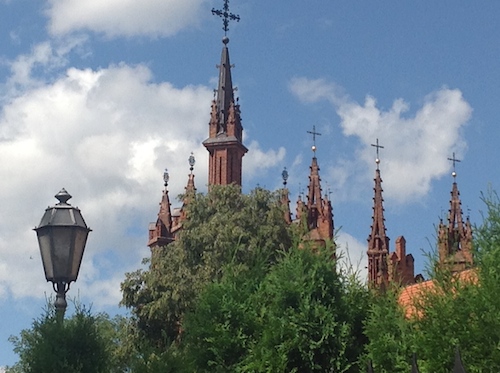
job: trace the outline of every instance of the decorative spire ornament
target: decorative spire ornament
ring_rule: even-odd
[[[217,10],[213,7],[211,11],[213,15],[217,15],[223,19],[223,29],[225,33],[225,38],[227,38],[227,33],[229,30],[229,23],[230,21],[234,21],[239,22],[240,20],[240,16],[229,12],[229,0],[224,0],[223,10]]]
[[[377,171],[379,168],[380,161],[379,154],[379,149],[383,149],[385,147],[380,145],[379,144],[379,140],[377,137],[376,142],[376,144],[372,144],[370,145],[376,148],[376,157],[375,162],[377,165]]]
[[[321,136],[321,133],[316,132],[315,125],[313,125],[313,127],[312,131],[307,131],[307,133],[311,134],[313,138],[313,143],[312,150],[315,155],[316,149],[316,136]]]
[[[453,152],[452,158],[448,158],[449,161],[452,161],[453,167],[452,175],[454,179],[455,179],[457,175],[456,170],[456,164],[457,162],[461,162],[461,160],[460,160],[455,157],[455,153]]]

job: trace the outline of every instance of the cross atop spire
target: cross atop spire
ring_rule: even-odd
[[[321,133],[316,132],[315,125],[313,125],[313,127],[312,131],[307,131],[307,133],[311,134],[313,137],[313,143],[312,150],[315,154],[316,150],[316,136],[321,136]]]
[[[448,158],[449,161],[452,161],[453,166],[453,170],[452,174],[453,178],[456,178],[456,172],[455,168],[456,166],[456,162],[460,162],[462,161],[456,158],[455,157],[455,153],[453,152],[452,158]]]
[[[240,20],[240,16],[229,12],[229,0],[224,0],[223,10],[216,10],[214,7],[211,11],[213,15],[221,16],[219,17],[223,18],[223,29],[225,32],[225,36],[227,36],[227,32],[229,29],[229,23],[230,21],[234,21],[239,22]]]
[[[376,148],[376,159],[375,161],[377,165],[377,169],[379,169],[380,158],[379,157],[379,149],[383,149],[385,147],[380,145],[379,146],[379,141],[377,137],[376,142],[376,144],[372,144],[370,145]]]

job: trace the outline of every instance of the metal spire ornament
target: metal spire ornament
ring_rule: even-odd
[[[229,0],[224,0],[223,10],[217,10],[213,7],[211,11],[213,15],[215,15],[220,16],[223,20],[223,29],[225,32],[225,36],[227,36],[227,32],[229,29],[229,23],[230,21],[234,21],[239,22],[240,20],[240,16],[229,12]]]
[[[379,149],[383,149],[385,147],[380,145],[379,146],[379,141],[377,137],[376,142],[376,144],[372,144],[370,145],[376,148],[376,158],[375,162],[377,165],[377,171],[379,168],[380,161],[379,154]]]
[[[448,158],[449,161],[452,161],[453,166],[453,170],[452,175],[454,179],[455,179],[457,175],[456,170],[456,164],[457,162],[461,162],[461,160],[460,160],[455,157],[455,153],[453,152],[452,158]]]
[[[313,125],[313,127],[312,131],[307,131],[307,133],[311,134],[313,137],[313,143],[312,150],[315,155],[316,149],[316,136],[321,136],[321,133],[316,132],[315,125]]]

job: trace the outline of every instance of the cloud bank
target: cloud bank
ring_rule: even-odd
[[[121,36],[130,37],[135,36],[164,37],[173,35],[185,28],[197,25],[201,17],[202,6],[207,0],[143,0],[139,1],[133,0],[49,0],[49,5],[46,13],[49,18],[49,30],[51,34],[59,36],[76,31],[90,31],[101,33],[110,38]]]
[[[49,81],[33,76],[33,68],[58,68],[64,59],[49,42],[34,47],[31,55],[21,56],[11,63],[11,78],[6,84],[12,89],[5,92],[0,114],[0,207],[0,297],[11,295],[18,297],[34,296],[43,297],[45,292],[51,293],[50,286],[45,283],[35,234],[32,230],[39,222],[45,208],[57,202],[53,197],[63,186],[74,198],[68,202],[80,207],[88,225],[92,228],[78,281],[71,292],[75,296],[78,288],[96,304],[117,304],[120,298],[119,284],[126,270],[136,269],[141,258],[147,255],[147,223],[155,220],[163,186],[163,170],[168,167],[170,174],[169,188],[174,207],[176,196],[184,191],[189,172],[188,156],[193,152],[196,158],[195,172],[197,189],[204,192],[207,181],[208,153],[201,143],[207,136],[212,89],[205,86],[176,87],[169,83],[154,83],[148,66],[120,64],[96,70],[88,69],[64,68]],[[285,150],[262,150],[256,141],[250,141],[253,157],[245,157],[245,167],[251,170],[270,168],[283,158]]]
[[[366,179],[358,180],[356,175],[362,170],[362,175],[373,174],[375,153],[372,146],[378,138],[384,147],[380,157],[382,161],[380,165],[384,182],[385,195],[400,202],[413,201],[429,192],[432,180],[439,178],[450,171],[451,164],[447,159],[454,152],[461,158],[466,147],[461,131],[468,121],[473,110],[465,100],[460,90],[456,89],[443,88],[426,96],[420,108],[410,114],[410,105],[402,99],[396,99],[388,110],[379,109],[375,97],[367,96],[363,104],[353,101],[336,85],[321,79],[315,80],[304,78],[295,78],[290,83],[289,89],[303,102],[308,103],[326,100],[333,105],[340,119],[340,125],[345,136],[357,137],[360,144],[355,159],[341,159],[333,169],[334,179],[341,183],[338,188],[360,182],[366,182]]]

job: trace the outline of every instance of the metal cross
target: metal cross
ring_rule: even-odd
[[[455,153],[453,152],[452,158],[448,158],[449,161],[452,161],[453,166],[453,170],[452,175],[455,179],[456,176],[456,172],[455,170],[456,164],[456,162],[461,162],[461,160],[460,160],[455,157]]]
[[[213,15],[215,15],[219,16],[223,18],[223,30],[225,31],[225,35],[227,35],[227,31],[229,30],[229,21],[233,20],[237,22],[241,21],[240,20],[240,16],[229,12],[229,0],[224,0],[224,5],[222,10],[216,10],[214,7],[211,11]]]
[[[316,132],[315,125],[313,125],[313,130],[311,131],[307,131],[307,133],[312,134],[313,138],[313,144],[312,149],[315,154],[316,148],[316,144],[315,146],[316,140],[316,136],[321,136],[321,133]]]
[[[379,155],[379,149],[383,149],[385,147],[380,145],[379,146],[379,141],[377,137],[376,142],[376,144],[372,144],[370,145],[376,148],[376,154],[377,156],[375,161],[377,165],[377,169],[380,162]]]

